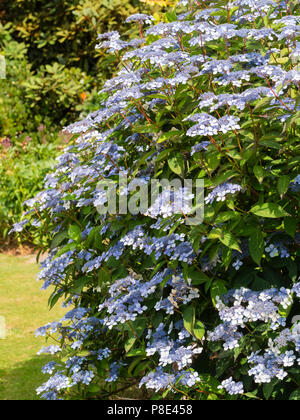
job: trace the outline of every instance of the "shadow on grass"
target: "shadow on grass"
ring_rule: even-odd
[[[48,379],[48,375],[43,375],[41,370],[44,365],[52,359],[47,356],[36,356],[31,359],[23,363],[19,363],[8,370],[0,369],[0,400],[40,400],[36,392],[36,388],[40,386]]]

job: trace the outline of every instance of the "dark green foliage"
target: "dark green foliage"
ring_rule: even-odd
[[[28,53],[30,61],[36,70],[42,65],[56,62],[71,67],[75,66],[90,74],[98,70],[99,61],[94,58],[102,58],[104,54],[94,51],[97,35],[108,30],[119,30],[123,32],[125,27],[123,23],[128,15],[138,12],[139,0],[103,0],[99,1],[85,0],[53,0],[49,1],[25,0],[18,0],[14,2],[3,0],[0,5],[0,11],[3,15],[3,20],[13,24],[13,32],[14,38],[29,45]]]
[[[108,30],[119,29],[125,31],[124,21],[129,14],[137,12],[138,0],[106,0],[98,2],[87,0],[66,1],[62,0],[55,0],[43,2],[34,0],[18,0],[14,2],[4,0],[0,2],[0,16],[2,16],[0,27],[0,53],[6,57],[6,79],[0,80],[1,97],[0,104],[0,237],[5,239],[12,224],[20,218],[23,200],[31,198],[40,188],[42,179],[56,158],[61,140],[57,133],[67,124],[77,118],[86,106],[92,106],[95,96],[106,77],[114,73],[118,60],[105,56],[102,52],[94,50],[98,33]],[[99,78],[92,77],[96,74],[100,74]]]
[[[43,179],[47,173],[55,163],[55,158],[62,148],[62,144],[67,138],[62,135],[58,136],[56,132],[53,133],[45,132],[45,126],[40,125],[40,131],[32,137],[24,134],[12,140],[8,137],[4,138],[0,140],[0,244],[8,238],[8,233],[11,227],[19,218],[22,213],[24,201],[34,196],[39,191]]]
[[[91,85],[90,80],[80,69],[75,67],[69,69],[58,63],[51,65],[41,66],[37,72],[33,71],[31,63],[27,59],[28,46],[24,43],[20,43],[12,39],[8,26],[0,28],[0,43],[6,62],[6,79],[0,80],[1,95],[0,104],[0,136],[13,136],[25,133],[29,134],[36,131],[41,123],[50,127],[53,123],[61,126],[70,119],[76,117],[82,109],[83,101],[82,96]]]

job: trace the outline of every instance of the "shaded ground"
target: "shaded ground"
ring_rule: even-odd
[[[45,344],[44,338],[35,338],[34,331],[39,327],[62,317],[64,310],[58,306],[49,312],[47,304],[49,292],[40,291],[41,283],[36,282],[36,276],[38,272],[38,267],[35,261],[35,257],[31,255],[21,256],[15,256],[0,254],[0,316],[4,316],[6,320],[6,340],[0,340],[0,400],[27,400],[38,399],[34,390],[46,380],[40,368],[52,358],[36,356],[37,351]]]

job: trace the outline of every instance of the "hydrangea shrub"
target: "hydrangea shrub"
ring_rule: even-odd
[[[55,170],[46,177],[45,190],[27,203],[31,208],[14,230],[36,235],[46,242],[44,250],[50,250],[39,276],[45,289],[52,285],[55,289],[49,301],[52,307],[61,297],[71,309],[63,319],[40,328],[36,334],[56,336],[59,345],[42,348],[42,352],[60,355],[60,361],[45,366],[44,371],[52,376],[37,391],[44,398],[107,398],[125,387],[142,387],[152,398],[201,399],[299,399],[300,329],[298,323],[300,290],[299,275],[300,254],[299,215],[300,166],[299,107],[299,11],[296,1],[258,0],[243,0],[211,2],[182,0],[175,11],[166,13],[164,21],[156,25],[151,16],[140,14],[131,16],[127,22],[138,25],[141,38],[124,42],[116,31],[100,35],[98,48],[103,48],[120,58],[119,74],[106,83],[100,95],[101,103],[99,110],[67,128],[78,138],[59,159]],[[119,198],[135,199],[137,177],[147,185],[154,179],[178,179],[204,179],[205,216],[202,224],[188,225],[184,222],[192,208],[174,214],[166,203],[159,199],[137,214],[100,214],[99,209],[107,203],[97,186],[100,181],[110,179]],[[125,192],[118,184],[120,171],[128,177],[129,185]]]

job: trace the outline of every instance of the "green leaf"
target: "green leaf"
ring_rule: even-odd
[[[225,282],[221,280],[216,280],[213,284],[211,288],[211,295],[214,306],[216,306],[217,300],[216,302],[216,298],[221,296],[227,293],[227,288]]]
[[[257,216],[261,217],[270,218],[279,218],[289,216],[289,215],[286,211],[282,209],[282,207],[274,203],[265,203],[263,204],[254,206],[250,211]]]
[[[131,323],[133,329],[137,337],[141,337],[145,330],[147,326],[148,322],[146,318],[138,318],[137,320]]]
[[[269,98],[264,98],[258,101],[257,102],[256,107],[255,105],[254,111],[256,111],[258,109],[267,105],[271,102],[272,98],[267,97]]]
[[[99,385],[93,384],[92,384],[88,386],[88,392],[91,393],[95,394],[99,393],[100,389],[101,389]]]
[[[51,243],[51,249],[57,248],[66,238],[69,238],[69,235],[67,231],[63,231],[55,235]]]
[[[166,159],[170,154],[173,150],[174,149],[169,148],[164,150],[157,156],[156,161],[157,162],[159,162]],[[153,154],[153,152],[151,149],[151,153]],[[151,154],[148,155],[151,156]]]
[[[195,286],[203,284],[209,281],[210,280],[208,276],[205,274],[201,272],[197,271],[192,271],[194,272],[188,272],[188,279],[189,277],[192,281],[192,285]]]
[[[227,270],[232,260],[232,249],[231,249],[227,247],[222,250],[222,260]]]
[[[168,160],[168,164],[170,168],[174,173],[178,175],[183,176],[185,168],[185,166],[183,158],[180,154],[177,154],[177,155],[173,157]]]
[[[221,213],[216,217],[215,223],[216,225],[227,222],[228,221],[233,219],[237,219],[240,218],[240,214],[238,212],[234,211],[226,211]]]
[[[127,357],[144,356],[146,356],[146,352],[144,348],[139,348],[141,349],[134,349],[127,353]]]
[[[263,390],[264,396],[266,400],[269,400],[272,395],[274,388],[278,382],[278,380],[273,380],[272,382],[264,384],[263,386]]]
[[[138,162],[135,169],[134,173],[135,175],[138,171],[141,165],[143,165],[147,160],[151,155],[152,157],[153,152],[152,149],[151,151],[145,154]],[[166,151],[167,150],[163,151],[166,152]],[[172,149],[167,149],[170,150]]]
[[[195,309],[193,305],[190,305],[184,310],[183,315],[184,326],[187,331],[191,334],[193,335],[193,329],[195,322]]]
[[[300,399],[300,390],[297,390],[293,392],[290,395],[289,400],[299,401]]]
[[[79,226],[77,225],[70,225],[68,231],[69,238],[76,242],[76,243],[80,243],[81,241],[81,230]]]
[[[207,159],[207,163],[208,167],[211,172],[215,171],[215,169],[219,166],[221,158],[221,156],[219,152],[218,151],[214,151],[209,153],[206,158]]]
[[[111,277],[110,272],[105,270],[106,269],[101,269],[98,274],[98,281],[99,285],[102,285],[106,282],[110,281]]]
[[[239,245],[238,241],[231,233],[227,232],[224,233],[224,234],[219,237],[220,241],[229,248],[232,249],[242,252]]]
[[[48,301],[48,303],[50,310],[54,307],[60,298],[62,296],[59,294],[53,293],[50,297]]]
[[[282,306],[281,304],[279,307],[278,313],[279,313],[281,317],[285,318],[289,318],[288,317],[291,311],[292,307],[292,305],[291,305],[288,307],[287,308]]]
[[[145,370],[151,365],[152,361],[148,361],[150,360],[146,361],[142,361],[142,363],[139,363],[135,369],[134,372],[134,376],[139,376],[139,374]]]
[[[165,133],[161,136],[159,138],[157,141],[158,145],[160,143],[162,143],[173,138],[178,137],[178,133],[179,134],[181,133],[177,130],[173,130],[175,131],[172,131]]]
[[[264,252],[264,237],[260,229],[258,228],[254,230],[250,237],[249,242],[250,255],[259,266]]]
[[[76,294],[80,294],[82,291],[84,287],[88,282],[89,278],[85,276],[84,277],[80,277],[75,280],[74,282],[74,286],[70,289],[72,293]]]
[[[284,228],[287,234],[288,234],[293,238],[294,238],[296,233],[297,227],[297,223],[298,223],[296,218],[292,217],[286,217],[284,220]]]
[[[75,250],[77,245],[75,243],[71,243],[69,244],[68,244],[61,249],[60,250],[55,256],[55,258],[57,258],[69,251],[72,250],[72,251]]]
[[[290,259],[288,262],[287,266],[290,278],[293,282],[296,282],[298,275],[298,268],[297,264]]]
[[[222,234],[222,230],[219,228],[215,228],[217,229],[213,229],[207,236],[208,239],[213,239],[211,240],[218,239],[220,238]]]
[[[264,171],[262,167],[257,165],[253,168],[254,175],[256,176],[256,177],[260,184],[262,184],[262,183],[264,179]]]
[[[264,141],[260,141],[260,144],[265,146],[269,148],[280,150],[282,148],[281,144],[276,142],[277,141],[271,140],[262,140]]]
[[[285,175],[282,175],[278,180],[277,189],[281,197],[283,197],[286,193],[288,190],[290,184],[290,180],[289,176]]]
[[[193,329],[193,334],[198,340],[202,340],[205,334],[205,327],[203,323],[198,320],[196,320]]]
[[[132,361],[133,362],[129,365],[128,370],[129,375],[132,375],[134,370],[139,363],[143,360],[144,360],[144,357],[142,356],[140,357],[138,357]]]
[[[173,11],[165,13],[165,17],[166,21],[170,23],[171,22],[173,22],[177,21],[178,17],[177,19],[177,14]]]
[[[127,353],[131,350],[135,343],[137,339],[135,336],[130,336],[132,337],[129,337],[125,344],[124,348],[125,348],[126,353]]]
[[[245,396],[249,397],[247,398],[256,399],[257,401],[258,397],[254,394],[256,393],[247,392],[249,393],[245,393]]]

